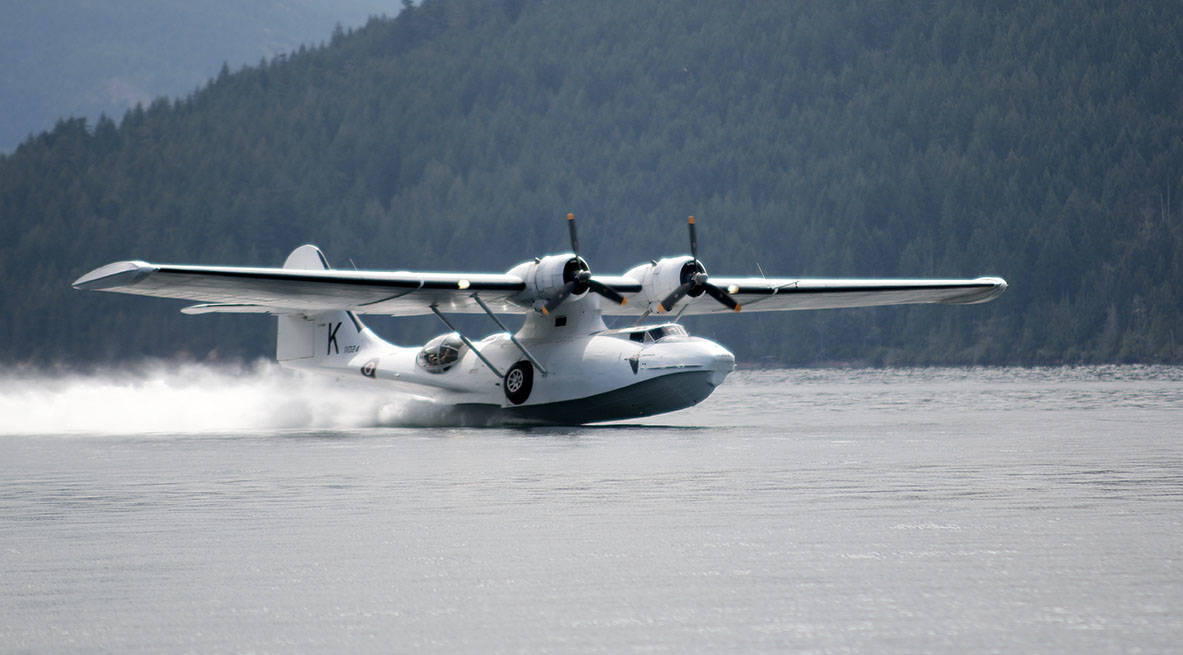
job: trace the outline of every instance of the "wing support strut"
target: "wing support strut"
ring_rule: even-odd
[[[511,341],[521,352],[545,377],[548,373],[545,368],[516,338],[506,327],[480,297],[476,292],[470,295],[477,304],[481,307],[500,329],[508,334]]]
[[[457,333],[460,338],[485,365],[500,379],[504,377],[503,373],[496,368],[479,350],[469,339],[450,322],[446,316],[439,311],[437,305],[433,303],[429,306],[431,310],[448,328]]]

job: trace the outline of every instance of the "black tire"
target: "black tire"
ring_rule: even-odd
[[[503,389],[507,399],[514,405],[519,405],[527,400],[532,389],[534,370],[532,364],[526,360],[522,360],[510,367],[503,379]]]

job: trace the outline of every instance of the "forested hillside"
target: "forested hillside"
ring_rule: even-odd
[[[178,303],[74,291],[69,283],[93,267],[119,259],[193,263],[277,265],[299,243],[318,242],[337,266],[503,271],[528,257],[567,249],[563,216],[571,210],[581,218],[581,245],[594,270],[609,274],[654,257],[686,252],[685,216],[699,216],[700,254],[714,273],[820,276],[1005,276],[1011,290],[991,304],[710,317],[691,321],[691,330],[720,339],[748,362],[982,363],[1183,362],[1183,230],[1183,84],[1183,5],[1178,3],[914,2],[570,2],[428,0],[398,15],[239,73],[225,72],[189,98],[157,101],[114,122],[67,120],[0,160],[0,269],[4,277],[0,356],[7,362],[103,362],[146,356],[238,357],[270,354],[274,321],[260,317],[181,317]],[[419,341],[444,329],[416,319],[377,326],[394,340]]]

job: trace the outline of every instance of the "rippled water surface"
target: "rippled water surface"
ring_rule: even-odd
[[[0,381],[0,651],[182,651],[753,652],[1177,652],[1183,637],[1183,369],[1157,367],[1050,369],[802,370],[738,372],[700,407],[628,425],[562,429],[396,428],[413,406],[360,388],[324,386],[262,367],[229,373],[204,368],[56,380],[9,377]]]

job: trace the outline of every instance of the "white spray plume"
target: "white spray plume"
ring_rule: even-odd
[[[31,434],[109,433],[121,434],[160,433],[180,434],[283,429],[332,429],[449,423],[439,407],[426,400],[367,382],[342,380],[331,376],[303,375],[286,370],[273,363],[261,361],[246,367],[156,363],[141,367],[88,374],[66,375],[0,373],[0,435]]]

